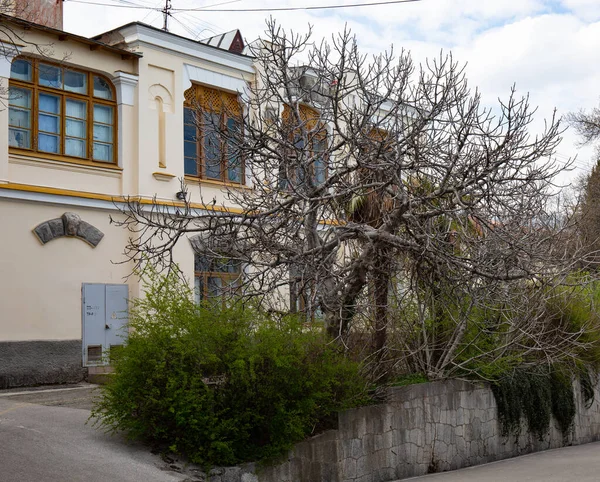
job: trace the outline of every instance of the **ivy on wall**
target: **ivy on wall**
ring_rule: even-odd
[[[492,384],[492,388],[497,404],[502,436],[516,435],[520,434],[522,418],[526,421],[529,431],[542,440],[549,430],[552,415],[566,438],[573,425],[576,409],[572,383],[570,376],[557,370],[547,371],[534,371],[516,370],[510,377],[506,377]]]

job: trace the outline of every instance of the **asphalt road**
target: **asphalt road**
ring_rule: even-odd
[[[23,393],[0,391],[0,482],[172,482],[188,480],[195,480],[185,475],[170,471],[168,465],[157,456],[151,454],[147,447],[128,443],[122,437],[108,435],[86,423],[89,416],[94,386],[84,386],[66,390],[46,390]]]
[[[0,390],[0,482],[158,482],[197,481],[195,469],[176,461],[165,462],[159,457],[151,454],[147,447],[126,442],[122,437],[106,434],[87,423],[96,387],[89,385],[80,385],[65,389],[45,389],[22,392],[18,390]],[[553,450],[456,471],[408,479],[412,481],[439,482],[600,482],[600,442],[590,444]]]
[[[429,475],[405,480],[424,482],[546,482],[600,482],[600,442],[588,444],[545,451],[520,457],[455,471]]]

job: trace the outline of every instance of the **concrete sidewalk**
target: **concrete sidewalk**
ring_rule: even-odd
[[[172,482],[198,479],[171,471],[167,463],[157,456],[151,454],[147,447],[126,442],[123,437],[108,435],[86,423],[90,414],[89,410],[96,387],[83,385],[66,389],[51,388],[43,390],[0,392],[0,481],[27,482]]]
[[[99,395],[99,389],[98,385],[86,383],[81,383],[73,385],[61,385],[37,387],[25,388],[19,388],[0,390],[0,400],[5,400],[22,402],[47,406],[56,406],[91,410],[93,406],[94,398]]]
[[[550,482],[600,482],[600,442],[551,450],[454,471],[413,478],[404,480],[428,482]]]

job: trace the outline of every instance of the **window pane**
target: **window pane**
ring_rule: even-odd
[[[239,285],[239,281],[236,277],[232,277],[228,276],[221,279],[222,282],[221,295],[225,297],[225,298],[229,298],[233,297],[236,293]]]
[[[193,125],[184,125],[184,140],[187,141],[196,141],[196,127]]]
[[[327,147],[327,141],[324,137],[323,139],[317,140],[314,141],[314,151],[315,159],[313,164],[314,178],[314,182],[318,185],[325,183],[326,173],[326,166],[325,162],[324,153]]]
[[[39,66],[39,84],[43,86],[57,88],[62,89],[62,70],[58,67],[40,63]]]
[[[198,174],[198,170],[197,161],[195,157],[194,158],[190,158],[186,157],[184,160],[184,174],[192,176],[197,176]]]
[[[40,131],[54,133],[60,133],[60,118],[57,116],[50,115],[39,113],[39,122],[38,126]]]
[[[207,123],[204,128],[204,150],[205,172],[205,176],[208,178],[217,179],[221,179],[221,168],[220,164],[221,160],[221,152],[219,134],[215,131],[215,127]]]
[[[87,137],[86,132],[86,122],[72,119],[66,119],[66,135],[72,137],[85,138]]]
[[[206,112],[203,117],[203,128],[204,138],[203,142],[204,152],[204,159],[205,177],[213,179],[221,179],[221,144],[219,134],[217,130],[219,126],[219,115],[214,113]]]
[[[82,158],[86,157],[86,142],[81,139],[65,138],[65,154]]]
[[[113,111],[112,107],[96,104],[94,106],[94,122],[98,122],[106,124],[111,124],[112,126],[113,120]]]
[[[229,136],[227,143],[227,157],[228,179],[230,182],[242,183],[242,165],[238,147],[241,140],[239,137],[240,131],[240,124],[236,119],[230,118],[227,121],[227,128]]]
[[[10,107],[9,112],[9,125],[17,127],[21,127],[29,129],[30,127],[30,111],[28,110],[21,109]]]
[[[30,132],[28,130],[9,128],[9,145],[13,147],[26,148],[31,148]]]
[[[228,181],[235,183],[242,183],[242,167],[240,162],[239,162],[235,158],[234,163],[230,163],[228,167]]]
[[[188,141],[184,142],[184,156],[187,157],[192,158],[195,160],[197,156],[197,146],[195,142],[191,142]]]
[[[196,125],[195,124],[195,116],[194,109],[188,108],[189,107],[184,107],[184,124]]]
[[[211,264],[209,258],[205,256],[199,254],[195,254],[194,263],[194,270],[197,272],[206,272],[210,271],[210,266]]]
[[[314,162],[313,166],[314,172],[314,179],[316,186],[324,183],[326,179],[326,172],[324,160],[323,158],[317,158]]]
[[[198,175],[197,156],[197,146],[196,142],[192,142],[186,141],[184,144],[184,174],[196,176]]]
[[[99,124],[94,124],[93,128],[93,132],[94,140],[110,143],[112,143],[112,126],[103,125]]]
[[[32,81],[32,69],[31,64],[28,60],[22,59],[17,59],[12,62],[11,69],[11,73],[10,78],[25,81]]]
[[[87,107],[86,102],[73,100],[74,99],[66,99],[66,114],[68,117],[72,117],[80,119],[86,119],[87,115]]]
[[[14,87],[10,87],[9,92],[9,103],[11,106],[15,106],[27,108],[31,108],[31,91],[27,89],[23,89]]]
[[[112,162],[112,145],[108,144],[103,144],[95,142],[93,144],[93,160]]]
[[[221,179],[221,175],[220,164],[219,160],[211,161],[207,160],[205,164],[205,177],[212,179]]]
[[[40,133],[38,136],[38,150],[46,152],[59,153],[59,137],[57,136],[49,135]]]
[[[39,96],[39,110],[45,112],[57,114],[60,114],[60,98],[57,96],[40,93]]]
[[[69,91],[83,94],[87,94],[87,74],[68,70],[66,70],[64,74],[64,89]]]
[[[221,295],[223,290],[223,280],[219,277],[208,277],[207,282],[208,293],[208,297],[217,297]]]
[[[226,258],[219,259],[220,267],[219,271],[230,273],[241,273],[241,264],[239,260],[237,260]]]
[[[202,299],[204,298],[203,286],[203,278],[200,276],[196,276],[195,279],[194,287],[195,295],[195,300],[198,305]]]
[[[98,76],[94,76],[93,93],[94,96],[99,98],[112,100],[112,90],[108,82],[103,78]]]
[[[306,177],[306,170],[304,166],[298,166],[295,171],[295,177],[294,181],[295,186],[301,186],[305,183]]]

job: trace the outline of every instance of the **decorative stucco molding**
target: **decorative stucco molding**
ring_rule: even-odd
[[[216,88],[234,93],[247,94],[248,88],[246,81],[235,77],[215,72],[199,67],[187,64],[184,64],[183,81],[183,90],[184,92],[192,86],[192,82],[197,82]]]
[[[135,102],[135,88],[138,83],[138,75],[130,74],[120,71],[116,71],[112,79],[117,91],[117,102],[119,105],[123,104],[132,106]]]
[[[105,235],[102,232],[87,222],[81,220],[80,216],[71,212],[66,212],[59,218],[51,219],[40,224],[32,230],[41,243],[45,244],[56,238],[65,236],[78,238],[86,242],[95,248]]]
[[[156,180],[164,182],[168,182],[172,180],[172,179],[176,177],[175,175],[170,173],[157,171],[158,172],[153,172],[153,176]]]

